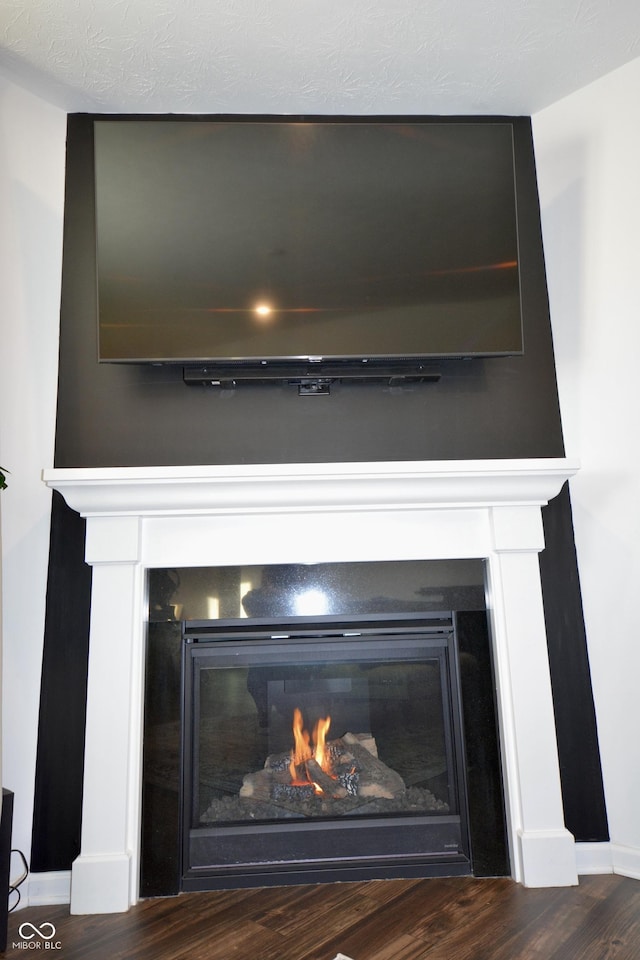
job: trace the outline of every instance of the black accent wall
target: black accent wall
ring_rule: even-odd
[[[566,823],[571,832],[583,842],[609,840],[607,819],[586,640],[582,610],[582,601],[574,541],[571,506],[568,484],[559,495],[542,510],[546,549],[539,555],[555,716]]]
[[[231,392],[183,385],[181,367],[98,364],[93,181],[92,117],[71,116],[68,129],[67,185],[56,460],[58,467],[188,464],[319,462],[540,457],[562,456],[563,446],[549,320],[530,120],[517,117],[514,126],[525,356],[467,361],[447,361],[429,365],[442,376],[439,382],[402,387],[358,384],[334,386],[330,397],[299,397],[292,386],[246,386]]]
[[[294,386],[254,385],[227,391],[183,385],[181,368],[98,364],[94,225],[92,116],[69,116],[58,402],[55,466],[62,467],[525,458],[564,456],[543,256],[531,125],[528,118],[513,118],[525,353],[522,357],[434,362],[430,367],[442,377],[437,383],[390,386],[379,384],[336,384],[328,397],[298,397]],[[578,839],[607,840],[607,831],[592,696],[576,568],[569,500],[566,495],[551,507],[553,533],[544,554],[545,601],[567,823]],[[42,797],[58,795],[57,781],[69,778],[69,768],[55,762],[56,751],[63,757],[70,719],[55,711],[49,689],[59,681],[59,663],[70,657],[86,667],[86,635],[48,607],[40,730],[48,730],[46,777],[44,751],[39,751],[37,778]],[[78,852],[68,829],[60,843],[42,841],[43,821],[35,817],[33,850],[38,852],[39,869],[61,869]],[[52,554],[50,574],[63,592],[76,589],[73,574],[56,569],[61,561]],[[53,811],[45,827],[55,837],[55,818],[68,815]]]
[[[80,835],[85,734],[86,694],[90,608],[91,568],[84,562],[85,522],[77,513],[69,508],[59,493],[53,492],[47,597],[34,800],[33,836],[30,867],[33,872],[66,870],[80,851]]]

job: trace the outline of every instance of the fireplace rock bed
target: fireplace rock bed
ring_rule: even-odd
[[[438,799],[427,789],[410,786],[402,797],[392,800],[381,798],[374,798],[363,801],[353,797],[327,801],[320,797],[312,797],[303,804],[294,806],[283,802],[247,799],[229,796],[214,800],[201,818],[201,824],[242,821],[248,818],[258,820],[292,819],[302,817],[336,817],[358,815],[408,814],[413,815],[424,813],[449,813],[449,805]]]

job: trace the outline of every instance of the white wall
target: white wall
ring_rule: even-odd
[[[637,740],[640,729],[640,427],[640,125],[637,118],[640,99],[640,58],[534,116],[534,130],[552,319],[567,454],[580,457],[583,469],[570,485],[613,853],[614,867],[640,878],[640,753]]]
[[[15,792],[13,845],[30,857],[34,780],[50,520],[50,493],[41,481],[41,469],[53,463],[62,246],[66,113],[0,78],[0,464],[10,470],[8,489],[2,492],[3,616],[3,785]]]

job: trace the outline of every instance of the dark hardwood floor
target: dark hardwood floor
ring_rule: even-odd
[[[67,906],[31,907],[10,914],[7,958],[37,953],[62,960],[224,960],[333,960],[339,952],[354,960],[544,960],[634,960],[640,959],[640,881],[612,875],[582,878],[578,887],[558,889],[526,889],[508,879],[448,879],[383,881],[186,894],[178,897],[142,901],[127,913],[86,917],[70,916]],[[27,923],[49,935],[53,924],[56,933],[41,948],[24,946],[20,931],[34,942],[40,938]]]

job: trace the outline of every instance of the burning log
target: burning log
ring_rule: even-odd
[[[243,779],[243,784],[239,793],[240,798],[250,798],[258,800],[268,800],[275,799],[275,794],[281,792],[281,788],[285,786],[297,789],[291,783],[287,768],[283,771],[275,769],[264,769],[259,771],[246,774]]]
[[[358,797],[371,797],[389,799],[395,799],[405,793],[406,787],[401,776],[381,761],[369,748],[358,735],[347,733],[341,738],[345,750],[340,762],[353,761],[359,775],[357,793]],[[374,746],[375,742],[370,738]]]
[[[341,799],[347,796],[347,789],[336,779],[325,773],[315,759],[311,758],[306,761],[305,765],[308,777],[311,782],[317,785],[324,794],[335,799]]]
[[[303,725],[302,711],[295,707],[293,718],[293,730],[294,748],[288,753],[268,755],[262,771],[245,774],[239,796],[243,799],[283,803],[288,807],[298,805],[296,812],[305,813],[309,805],[319,799],[322,803],[346,800],[351,803],[370,798],[393,800],[403,795],[407,790],[400,775],[385,765],[378,757],[375,739],[369,734],[347,733],[342,737],[327,743],[326,736],[330,726],[330,717],[318,719],[314,729],[313,739]]]
[[[315,794],[315,789],[313,784],[304,785],[282,784],[277,784],[272,786],[272,799],[277,802],[291,805],[312,800]]]
[[[375,740],[368,734],[347,734],[326,744],[331,763],[324,769],[312,755],[291,767],[291,754],[276,754],[268,756],[263,770],[246,774],[239,795],[242,799],[256,801],[262,800],[282,804],[303,814],[309,803],[321,800],[325,802],[340,801],[358,804],[369,799],[397,799],[405,794],[406,788],[402,777],[378,758]]]
[[[341,743],[356,743],[367,750],[373,757],[378,758],[377,744],[375,738],[370,734],[361,733],[357,734],[350,733],[346,733],[340,740]]]

